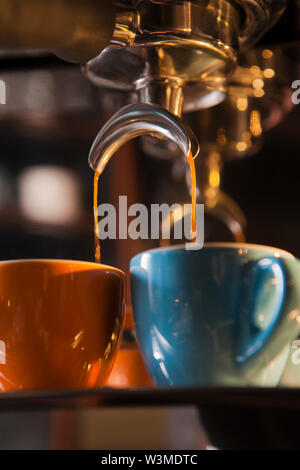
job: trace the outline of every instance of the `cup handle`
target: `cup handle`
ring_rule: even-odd
[[[238,305],[236,341],[235,350],[235,361],[237,365],[242,366],[249,362],[260,361],[262,355],[266,355],[270,361],[300,333],[300,310],[299,295],[293,284],[297,278],[295,267],[299,271],[300,264],[294,259],[284,260],[274,257],[266,257],[259,260],[249,262],[243,267],[242,283]]]

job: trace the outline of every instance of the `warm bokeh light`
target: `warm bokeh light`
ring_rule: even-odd
[[[257,89],[254,89],[253,93],[256,98],[260,98],[264,96],[265,93],[263,89],[259,88],[255,88]]]
[[[253,136],[257,137],[261,135],[262,131],[261,122],[261,118],[260,113],[258,110],[254,110],[251,112],[250,121],[250,130],[253,135]]]
[[[257,78],[253,80],[252,84],[253,88],[258,89],[263,88],[264,86],[264,82],[261,78]]]
[[[80,188],[78,180],[71,170],[53,165],[40,165],[26,168],[20,175],[18,184],[20,205],[21,210],[24,216],[33,222],[51,225],[56,225],[65,226],[74,223],[79,218],[81,205]]]
[[[241,152],[246,150],[247,149],[247,145],[246,142],[240,141],[241,142],[237,142],[236,145],[236,149]]]
[[[262,57],[267,60],[268,59],[269,59],[273,57],[273,52],[269,49],[264,49],[262,52]]]
[[[254,65],[250,67],[250,69],[251,73],[256,74],[260,73],[260,67],[256,65]]]
[[[211,170],[209,174],[209,182],[210,186],[214,187],[218,187],[220,183],[220,175],[219,171],[215,170]]]
[[[208,182],[210,187],[215,189],[219,187],[220,185],[220,177],[221,161],[221,157],[219,152],[213,151],[209,154],[207,163],[209,170],[208,178]]]
[[[244,97],[239,97],[237,100],[236,105],[238,110],[241,111],[245,111],[247,109],[248,105],[248,100],[246,96]]]
[[[266,68],[263,72],[264,77],[268,79],[273,78],[275,76],[275,72],[274,70],[270,68]]]

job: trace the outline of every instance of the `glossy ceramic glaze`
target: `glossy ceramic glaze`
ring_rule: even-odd
[[[286,362],[291,342],[300,332],[300,262],[287,252],[275,248],[256,245],[225,244],[208,244],[201,250],[186,250],[182,247],[153,250],[139,254],[131,260],[131,282],[133,305],[137,334],[147,368],[157,385],[256,385],[273,386],[277,384]]]
[[[83,388],[103,386],[112,366],[120,341],[123,325],[125,281],[125,273],[114,268],[87,262],[60,260],[21,260],[0,263],[0,391],[44,389]]]

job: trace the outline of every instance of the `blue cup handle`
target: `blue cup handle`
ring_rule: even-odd
[[[298,334],[300,329],[295,328],[295,322],[291,323],[289,314],[293,313],[293,303],[296,315],[299,299],[295,302],[291,302],[290,287],[288,287],[290,276],[295,277],[295,273],[285,270],[289,265],[293,267],[298,262],[294,259],[288,260],[287,266],[285,261],[275,257],[266,257],[255,261],[250,261],[244,266],[238,304],[236,328],[235,361],[237,365],[241,366],[260,357],[264,352],[271,361],[277,353],[290,343]]]

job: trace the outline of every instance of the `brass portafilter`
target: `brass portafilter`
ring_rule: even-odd
[[[144,103],[156,103],[179,117],[182,112],[210,107],[224,101],[230,77],[235,68],[239,52],[255,43],[278,18],[285,8],[285,0],[272,1],[268,0],[195,0],[191,1],[181,0],[133,0],[117,2],[116,27],[110,44],[96,57],[87,62],[83,69],[92,82],[99,86],[122,90],[128,94],[128,100]],[[119,13],[124,7],[123,16]]]
[[[157,103],[178,116],[187,104],[197,109],[214,105],[222,100],[226,91],[228,78],[234,69],[239,51],[256,42],[279,17],[285,6],[286,0],[181,0],[122,0],[117,1],[93,0],[0,0],[0,48],[48,49],[69,62],[85,63],[84,72],[97,85],[121,89],[134,95],[136,100],[146,103]]]

